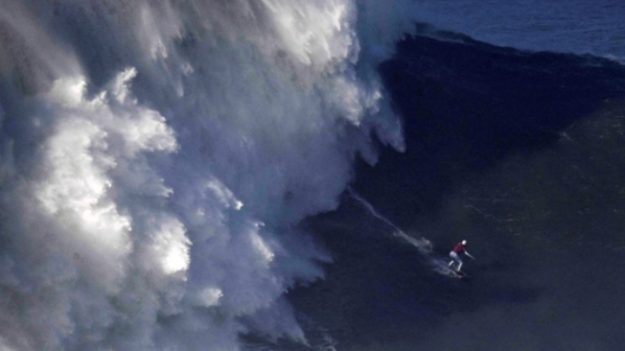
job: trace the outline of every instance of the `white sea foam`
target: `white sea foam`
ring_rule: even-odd
[[[374,67],[392,52],[393,41],[411,26],[405,10],[368,1],[335,0],[320,2],[300,0],[51,2],[2,0],[0,15],[0,327],[0,347],[8,350],[74,350],[97,349],[136,350],[241,350],[240,333],[255,332],[271,338],[288,337],[303,343],[307,339],[282,295],[297,283],[320,278],[323,272],[314,262],[328,258],[296,225],[303,217],[334,208],[352,174],[351,163],[358,154],[373,162],[376,156],[368,138],[375,132],[381,141],[402,149],[400,122],[389,112]]]

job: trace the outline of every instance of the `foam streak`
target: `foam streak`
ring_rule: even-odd
[[[416,238],[406,233],[386,217],[377,211],[374,206],[354,190],[350,186],[348,189],[348,194],[362,206],[367,210],[367,212],[394,230],[391,232],[393,236],[415,247],[426,259],[426,260],[434,272],[447,276],[458,277],[447,267],[447,261],[442,258],[437,256],[433,251],[433,245],[430,240],[424,237]]]

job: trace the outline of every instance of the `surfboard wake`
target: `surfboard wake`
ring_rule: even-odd
[[[409,235],[378,211],[376,210],[374,206],[354,190],[353,188],[349,187],[348,192],[349,196],[361,205],[371,215],[385,224],[392,229],[391,234],[405,243],[409,244],[416,248],[421,255],[425,256],[428,263],[434,272],[448,277],[460,279],[467,277],[465,273],[460,273],[450,268],[446,259],[433,252],[433,245],[430,240],[424,237],[417,238]]]

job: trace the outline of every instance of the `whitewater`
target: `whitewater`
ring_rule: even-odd
[[[273,340],[284,337],[306,345],[307,339],[283,294],[297,285],[322,278],[320,263],[331,259],[297,223],[308,216],[334,209],[353,175],[352,164],[358,156],[374,164],[377,156],[371,137],[400,151],[404,148],[400,121],[391,111],[376,71],[377,63],[393,54],[393,43],[412,27],[407,1],[391,8],[373,1],[152,1],[56,2],[0,0],[0,30],[0,350],[243,350],[242,335],[255,334]]]

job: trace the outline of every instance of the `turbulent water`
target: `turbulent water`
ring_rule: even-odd
[[[306,216],[337,207],[338,197],[352,177],[351,163],[358,154],[373,163],[376,157],[370,136],[402,150],[401,124],[382,100],[383,90],[374,67],[392,52],[393,43],[410,25],[399,6],[394,11],[377,2],[331,1],[131,1],[53,2],[1,0],[0,5],[0,179],[2,190],[0,201],[0,347],[4,350],[106,349],[127,350],[179,349],[240,350],[239,335],[253,332],[271,338],[284,336],[304,343],[306,338],[282,295],[296,284],[320,278],[323,273],[316,262],[329,259],[295,224]]]
[[[617,264],[624,244],[619,236],[625,194],[622,189],[623,109],[617,98],[625,97],[623,68],[609,61],[506,51],[431,29],[423,22],[466,33],[501,45],[623,57],[619,2],[605,1],[594,7],[580,0],[557,20],[545,15],[553,7],[526,6],[524,12],[505,2],[484,12],[471,1],[449,2],[350,0],[33,1],[0,0],[0,350],[429,350],[462,349],[525,350],[522,340],[529,338],[531,349],[610,350],[623,322],[619,296],[624,280],[602,268]],[[470,238],[480,260],[473,285],[436,274],[432,266],[460,236]],[[586,13],[598,13],[589,32],[570,29]],[[593,278],[606,287],[596,296],[578,280]],[[589,269],[567,274],[577,255],[585,255]],[[558,325],[532,332],[536,323]],[[612,310],[603,301],[616,301]]]

